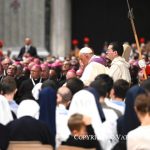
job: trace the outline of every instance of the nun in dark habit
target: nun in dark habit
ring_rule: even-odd
[[[135,112],[134,108],[134,104],[136,97],[140,94],[145,93],[145,90],[141,87],[137,85],[138,86],[133,86],[133,87],[129,89],[126,95],[125,104],[126,104],[125,111],[124,115],[120,117],[117,121],[117,130],[119,139],[119,143],[116,144],[116,146],[114,146],[113,150],[124,150],[128,149],[126,147],[126,136],[128,133],[130,131],[136,128],[140,125],[140,123]]]
[[[56,90],[55,90],[51,87],[47,87],[43,88],[40,92],[39,97],[40,113],[39,116],[39,120],[42,121],[47,124],[47,125],[49,129],[52,134],[53,144],[51,145],[55,145],[56,128],[56,113],[55,115],[56,111]]]
[[[7,125],[9,132],[9,140],[12,141],[39,141],[43,144],[48,144],[52,145],[52,137],[50,132],[46,124],[30,116],[25,116],[8,123]]]
[[[33,95],[32,94],[32,90],[36,84],[41,83],[42,83],[41,73],[41,69],[40,65],[35,65],[31,68],[30,73],[30,78],[22,82],[19,89],[18,90],[18,99],[17,103],[20,103],[22,100],[27,99],[34,99]]]
[[[8,146],[9,142],[9,136],[7,127],[3,125],[0,123],[0,150],[6,150]]]
[[[20,103],[17,114],[18,119],[15,120],[7,124],[7,126],[9,134],[9,140],[12,141],[39,141],[43,144],[50,144],[50,145],[54,146],[53,143],[52,135],[47,125],[43,122],[39,120],[37,120],[39,117],[39,105],[36,101],[32,100],[25,100]]]

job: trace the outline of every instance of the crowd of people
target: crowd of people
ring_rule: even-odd
[[[51,144],[55,150],[61,145],[73,146],[87,148],[94,148],[97,150],[124,150],[149,149],[150,145],[150,138],[149,136],[150,124],[150,43],[141,43],[141,59],[139,62],[139,53],[135,44],[112,42],[107,45],[100,55],[95,55],[91,47],[86,46],[74,53],[72,53],[64,58],[50,55],[44,58],[38,57],[38,52],[32,44],[31,38],[25,38],[25,44],[18,53],[18,56],[12,57],[3,53],[3,42],[0,40],[0,149],[5,150],[9,145],[9,141],[39,141],[43,144]]]

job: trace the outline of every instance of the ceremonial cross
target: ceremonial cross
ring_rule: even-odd
[[[20,2],[17,0],[12,0],[14,1],[10,4],[10,8],[11,6],[14,10],[18,10],[18,9],[20,6]]]

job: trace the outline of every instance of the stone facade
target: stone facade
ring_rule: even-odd
[[[51,46],[52,54],[56,56],[64,56],[68,55],[70,51],[71,35],[71,0],[51,0],[51,37],[50,35],[51,39],[50,46]]]
[[[39,49],[45,49],[45,43],[44,38],[45,34],[44,21],[45,8],[44,1],[46,0],[0,0],[0,39],[3,39],[5,43],[5,48],[12,48],[12,51],[20,49],[20,48],[24,43],[24,38],[29,36],[32,40],[34,45]]]
[[[29,37],[33,40],[33,45],[37,47],[38,51],[39,54],[41,50],[46,50],[45,41],[45,0],[0,0],[0,39],[4,40],[5,44],[5,49],[11,48],[14,53],[16,50],[16,54],[22,45],[23,46],[25,37]],[[70,37],[71,32],[70,25],[71,27],[70,18],[70,0],[51,0],[51,9],[50,7],[51,12],[50,19],[51,19],[50,23],[50,46],[51,54],[55,55],[56,56],[64,56],[68,54],[70,50],[70,41],[71,35]]]

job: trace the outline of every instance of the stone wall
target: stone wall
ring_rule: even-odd
[[[46,28],[45,23],[46,23],[45,10],[45,0],[0,0],[0,39],[4,40],[5,44],[5,49],[11,48],[13,53],[17,54],[19,49],[23,46],[25,37],[29,37],[33,40],[33,45],[37,47],[39,53],[44,50],[46,51],[46,47],[50,47],[50,51],[52,55],[59,56],[65,56],[70,53],[71,33],[71,0],[50,0],[50,26],[49,24],[50,37],[48,38],[47,37],[45,29]],[[49,44],[51,46],[46,46]],[[49,41],[46,41],[47,38]],[[48,44],[46,43],[49,42]]]
[[[0,39],[3,39],[5,43],[5,48],[9,48],[10,46],[13,50],[20,49],[20,48],[24,43],[24,39],[25,37],[29,37],[32,39],[33,43],[37,48],[41,49],[45,49],[45,43],[44,39],[45,33],[45,28],[44,23],[45,17],[45,0],[0,0]]]

